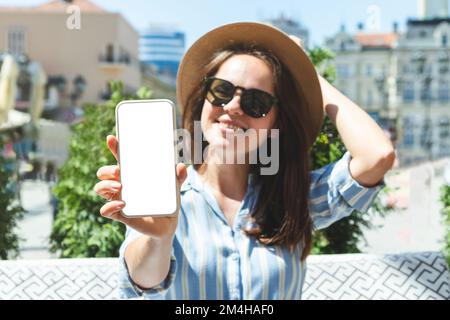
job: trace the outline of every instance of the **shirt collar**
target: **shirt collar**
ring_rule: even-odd
[[[197,171],[195,170],[193,165],[189,165],[187,168],[187,177],[180,189],[180,192],[184,192],[192,189],[198,192],[202,191],[204,188],[204,183],[201,179]],[[253,191],[255,187],[256,179],[256,177],[254,173],[250,173],[248,177],[248,187],[249,191]]]
[[[191,164],[187,169],[187,177],[180,190],[183,193],[189,190],[194,190],[201,194],[212,210],[219,218],[223,220],[226,225],[227,222],[220,209],[210,187],[204,183],[197,171],[194,168]],[[256,184],[256,176],[253,174],[249,174],[247,190],[234,222],[233,229],[237,228],[238,229],[244,224],[248,225],[250,220],[246,218],[250,213],[250,209],[255,203],[258,192]]]

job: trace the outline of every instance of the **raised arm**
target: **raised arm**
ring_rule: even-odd
[[[326,79],[318,75],[321,87],[324,105],[323,106],[325,112],[333,123],[335,124],[345,146],[350,153],[352,158],[349,164],[350,174],[357,182],[363,186],[369,187],[377,185],[383,178],[386,172],[391,169],[395,161],[395,150],[391,142],[378,125],[368,114],[352,101],[329,83]],[[298,37],[291,35],[289,36],[303,49],[301,41]]]
[[[353,178],[363,186],[370,187],[379,183],[383,178],[386,172],[392,168],[395,160],[395,151],[392,143],[375,121],[363,110],[357,105],[333,86],[325,79],[319,75],[319,79],[321,86],[324,104],[324,110],[330,119],[336,126],[345,146],[352,156],[349,166],[350,172]]]

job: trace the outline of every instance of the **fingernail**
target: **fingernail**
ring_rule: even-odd
[[[121,186],[122,185],[118,182],[112,182],[111,184],[111,188],[115,189],[119,189]]]

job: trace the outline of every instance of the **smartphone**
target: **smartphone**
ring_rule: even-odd
[[[121,197],[126,204],[121,213],[127,217],[162,216],[171,216],[176,214],[180,204],[176,171],[176,159],[175,133],[176,125],[174,104],[170,100],[162,99],[154,100],[126,100],[119,103],[116,107],[115,113],[116,117],[116,129],[118,141],[118,153],[121,184],[122,184]]]

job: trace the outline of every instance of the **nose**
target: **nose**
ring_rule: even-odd
[[[237,91],[232,100],[222,107],[228,113],[236,115],[244,115],[244,113],[240,105],[241,97],[241,93]]]

